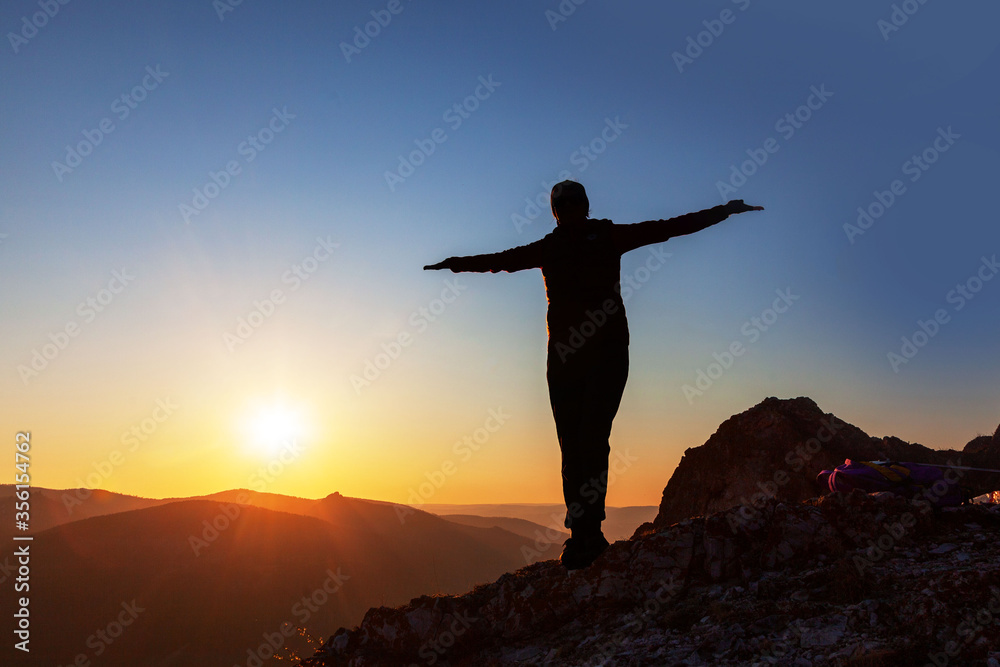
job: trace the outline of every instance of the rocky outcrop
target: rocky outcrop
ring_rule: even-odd
[[[992,436],[986,435],[978,436],[968,443],[963,451],[967,453],[973,453],[981,456],[980,462],[985,468],[987,463],[993,468],[1000,460],[1000,425]]]
[[[772,499],[750,514],[744,506],[655,529],[614,544],[591,568],[569,574],[555,561],[537,563],[462,596],[421,597],[400,608],[370,609],[359,628],[339,630],[304,667],[387,665],[764,665],[920,665],[944,658],[939,664],[996,665],[1000,652],[1000,556],[995,547],[1000,531],[1000,506],[974,505],[936,511],[899,496],[853,492],[790,505]]]
[[[890,460],[993,468],[1000,464],[1000,436],[983,436],[969,443],[963,451],[935,450],[892,437],[874,438],[855,426],[821,410],[810,398],[787,399],[768,398],[752,408],[725,421],[705,444],[686,451],[664,490],[655,526],[666,526],[688,517],[716,512],[741,504],[756,504],[769,497],[790,502],[803,500],[825,492],[815,481],[818,472],[844,463],[845,459]],[[1000,475],[967,474],[963,482],[975,496],[1000,488]]]
[[[815,474],[848,458],[958,463],[985,467],[1000,460],[1000,429],[990,442],[973,442],[963,451],[940,452],[889,437],[877,439],[821,410],[809,398],[771,399],[726,421],[703,447],[688,450],[667,486],[657,519],[639,528],[631,539],[616,542],[588,569],[567,573],[556,560],[537,563],[459,596],[424,596],[401,607],[370,609],[358,627],[339,629],[302,667],[390,665],[778,665],[871,667],[927,664],[1000,666],[1000,554],[995,546],[1000,535],[1000,504],[972,504],[936,511],[924,498],[857,492],[816,497]],[[971,483],[981,490],[996,482],[996,477]],[[969,482],[973,473],[963,473],[961,483]]]

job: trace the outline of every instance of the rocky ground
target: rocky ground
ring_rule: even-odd
[[[875,439],[803,398],[781,400],[772,397],[723,423],[705,445],[687,450],[665,489],[658,516],[628,540],[616,542],[591,568],[570,574],[556,561],[539,562],[460,596],[421,597],[400,608],[370,609],[358,628],[338,630],[303,667],[392,665],[799,665],[869,667],[970,665],[1000,667],[1000,506],[988,503],[933,510],[934,489],[906,497],[889,494],[833,493],[817,499],[816,473],[851,458],[865,460],[889,459],[1000,468],[1000,431],[971,440],[962,450],[938,451],[890,437]],[[962,471],[958,484],[974,495],[1000,488],[1000,475]]]
[[[538,563],[460,596],[420,597],[400,609],[372,608],[357,629],[340,629],[304,667],[387,665],[834,665],[865,667],[908,665],[1000,665],[1000,505],[982,504],[933,511],[923,499],[855,491],[791,504],[772,499],[759,508],[743,506],[659,528],[647,523],[631,540],[617,542],[589,569],[568,574],[556,560]]]

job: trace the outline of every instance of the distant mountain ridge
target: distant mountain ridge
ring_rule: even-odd
[[[314,634],[332,625],[354,624],[373,605],[402,603],[419,594],[458,593],[537,560],[556,557],[562,542],[544,543],[500,528],[463,525],[403,505],[343,497],[336,493],[316,501],[244,490],[225,491],[198,499],[145,499],[98,491],[68,509],[62,490],[32,489],[32,553],[31,614],[35,631],[29,662],[8,644],[0,646],[0,665],[71,665],[79,655],[104,664],[206,666],[255,664],[255,655],[269,652],[265,637],[280,637],[284,649],[306,646],[293,624]],[[119,638],[107,645],[95,632],[115,622],[124,605],[140,610]],[[0,490],[0,520],[8,536],[13,522],[13,496],[9,487]],[[0,615],[13,614],[13,595],[0,598]],[[284,638],[280,632],[285,622],[294,635]],[[9,555],[0,565],[10,570]]]
[[[498,527],[518,535],[534,539],[541,538],[553,542],[561,543],[571,536],[568,532],[556,530],[548,526],[544,526],[521,518],[497,516],[485,516],[466,514],[441,514],[441,518],[464,525],[483,527]]]
[[[563,521],[566,511],[565,504],[444,504],[427,503],[416,507],[440,516],[451,515],[467,515],[517,518],[532,522],[550,530],[565,531]],[[603,532],[609,541],[624,539],[631,535],[637,526],[652,520],[658,512],[657,506],[628,506],[624,507],[606,507],[607,518],[602,525]]]
[[[200,496],[154,499],[96,489],[76,488],[58,490],[32,486],[32,531],[37,532],[73,521],[186,500],[212,500],[228,502],[243,502],[259,507],[324,518],[314,505],[317,500],[244,489],[234,489]],[[529,535],[513,529],[509,532],[535,538],[535,529],[543,533],[552,529],[563,532],[562,523],[565,507],[557,504],[429,504],[413,506],[376,500],[354,498],[369,503],[391,507],[403,521],[415,509],[446,518],[448,514],[468,517],[507,518],[514,520],[506,529],[522,520],[533,525],[521,524],[521,528],[532,531]],[[610,540],[621,539],[631,534],[637,526],[652,519],[657,514],[657,506],[608,507],[604,531]],[[14,484],[0,484],[0,516],[6,516],[13,506]],[[482,526],[501,525],[497,522],[462,519],[457,523]],[[327,497],[341,497],[340,493],[334,492]]]

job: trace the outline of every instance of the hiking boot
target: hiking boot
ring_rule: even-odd
[[[567,570],[575,570],[584,568],[592,564],[610,545],[601,532],[592,535],[571,537],[565,541],[560,560]]]

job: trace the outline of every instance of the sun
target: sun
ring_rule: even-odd
[[[291,406],[281,402],[256,404],[247,410],[246,417],[242,420],[245,445],[250,455],[269,457],[277,457],[292,444],[299,445],[309,434],[309,420],[304,408]]]

